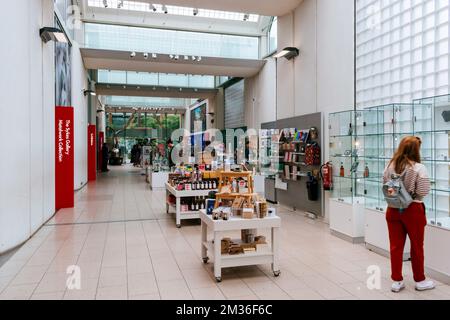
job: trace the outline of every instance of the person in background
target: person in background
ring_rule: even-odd
[[[142,147],[140,143],[137,143],[136,146],[134,160],[134,166],[139,166],[141,163],[141,157]]]
[[[168,154],[167,156],[169,164],[170,169],[171,168],[175,166],[175,163],[173,162],[172,155],[172,150],[174,146],[173,141],[170,139],[168,139],[167,142],[167,150]]]
[[[403,182],[406,189],[411,195],[414,200],[408,208],[403,210],[388,208],[386,214],[390,242],[391,276],[393,282],[391,290],[394,292],[399,292],[405,288],[402,272],[404,246],[408,234],[411,244],[411,261],[416,290],[421,291],[433,289],[435,286],[434,282],[426,279],[424,268],[424,239],[425,227],[427,223],[426,217],[425,206],[423,200],[430,192],[430,180],[426,168],[421,162],[420,150],[421,146],[421,142],[420,138],[411,136],[403,139],[392,159],[384,171],[383,182],[387,184],[393,174],[399,174],[403,176]],[[389,189],[388,192],[393,193],[394,189]]]
[[[109,171],[108,167],[109,155],[109,149],[107,143],[104,143],[102,149],[102,172],[107,172]]]

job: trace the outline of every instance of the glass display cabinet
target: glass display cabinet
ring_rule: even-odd
[[[400,142],[403,138],[414,134],[413,109],[413,104],[389,104],[365,109],[362,115],[364,128],[359,136],[362,152],[362,163],[364,167],[364,184],[365,208],[385,213],[386,209],[386,204],[381,190],[384,170],[392,157]]]
[[[359,136],[363,131],[364,127],[363,122],[363,115],[364,111],[342,111],[344,112],[333,113],[329,115],[329,160],[332,165],[332,170],[333,188],[331,192],[329,203],[330,227],[331,233],[341,238],[354,243],[359,243],[364,241],[364,183],[365,166],[361,163],[363,152],[361,141]]]
[[[362,115],[364,128],[358,137],[361,145],[362,163],[365,169],[364,179],[364,191],[365,239],[366,247],[385,256],[389,256],[389,239],[385,215],[387,207],[382,191],[383,179],[384,170],[388,164],[403,137],[414,135],[414,111],[413,104],[390,104],[388,105],[378,106],[365,109]],[[409,241],[407,243],[404,253],[404,260],[408,259],[410,255]]]
[[[261,129],[259,136],[259,170],[260,174],[267,177],[276,175],[279,170],[279,129]]]
[[[450,250],[448,250],[446,244],[450,243],[450,126],[450,95],[446,95],[418,100],[414,101],[414,119],[415,135],[422,139],[422,146],[421,150],[422,162],[427,168],[432,182],[432,189],[430,194],[425,200],[428,224],[425,234],[425,249],[426,255],[425,266],[429,275],[443,282],[450,282]]]
[[[340,201],[351,204],[354,202],[354,197],[358,197],[363,196],[364,186],[362,179],[364,172],[364,168],[360,162],[362,154],[360,140],[358,135],[363,126],[358,122],[362,117],[363,111],[346,111],[335,113],[329,115],[329,156],[333,169],[333,188],[331,197]]]
[[[422,139],[422,163],[427,167],[432,183],[432,190],[430,194],[426,199],[427,214],[428,222],[431,225],[450,230],[450,134],[450,95],[423,99],[415,101],[414,106],[415,135]]]

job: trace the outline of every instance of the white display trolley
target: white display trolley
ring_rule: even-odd
[[[214,273],[215,277],[218,282],[222,281],[221,272],[222,268],[266,264],[271,264],[274,276],[280,276],[279,259],[279,232],[281,225],[281,219],[275,213],[262,219],[257,218],[251,219],[244,219],[240,217],[233,216],[228,220],[213,220],[211,216],[206,214],[206,210],[200,210],[201,228],[201,254],[204,263],[207,263],[210,256],[214,261]],[[271,229],[271,246],[260,250],[233,255],[221,253],[221,240],[231,231],[244,230],[247,229]],[[211,242],[207,240],[208,230],[213,233],[213,238]],[[272,208],[270,211],[275,212]]]
[[[168,215],[170,211],[170,207],[173,207],[175,211],[176,224],[177,228],[181,228],[181,220],[194,219],[200,219],[199,211],[191,211],[181,212],[181,198],[202,197],[206,197],[212,191],[218,191],[216,190],[192,190],[188,191],[184,190],[180,191],[177,190],[166,181],[165,187],[166,185],[166,212]],[[169,203],[167,198],[170,193],[176,198],[176,202],[175,207]]]

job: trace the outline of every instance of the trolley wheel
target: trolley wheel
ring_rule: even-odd
[[[275,277],[281,276],[280,275],[281,272],[278,270],[279,271],[274,271],[273,273]]]
[[[207,264],[209,260],[209,258],[207,257],[202,259],[204,264]]]
[[[219,284],[222,280],[222,278],[220,277],[216,277],[216,280]]]

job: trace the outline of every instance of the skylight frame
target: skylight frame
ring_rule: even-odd
[[[166,5],[168,15],[193,16],[194,9],[199,9],[196,17],[213,19],[237,21],[243,21],[251,23],[258,23],[261,15],[255,14],[248,14],[248,20],[243,19],[247,14],[243,13],[227,11],[214,10],[198,8]],[[152,4],[157,10],[154,12],[151,8],[151,4],[143,2],[130,0],[124,0],[121,8],[118,7],[122,0],[106,0],[108,4],[108,9],[125,10],[160,14],[164,13],[162,9],[164,5],[160,4]],[[88,7],[97,8],[104,8],[104,0],[88,0]]]

